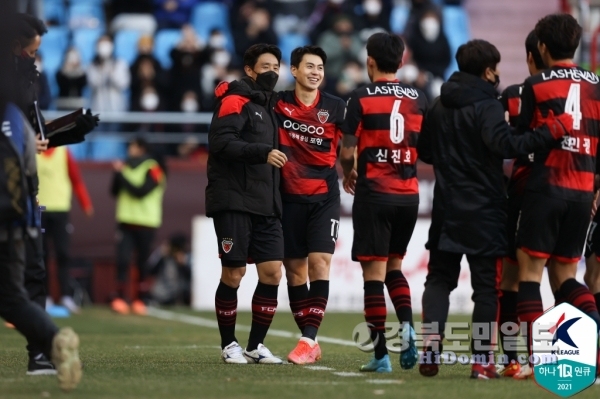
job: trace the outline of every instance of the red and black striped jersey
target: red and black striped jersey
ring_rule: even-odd
[[[331,196],[340,195],[337,170],[335,166],[337,155],[337,148],[341,134],[340,128],[343,121],[346,108],[344,101],[339,98],[320,91],[313,105],[309,106],[304,105],[297,99],[294,91],[286,91],[280,93],[275,109],[279,127],[280,150],[286,154],[288,161],[281,170],[281,192],[283,201],[309,203],[320,202]]]
[[[527,180],[530,174],[532,163],[534,158],[534,154],[529,154],[529,156],[515,158],[508,187],[509,196],[512,193],[522,194],[524,192]],[[519,117],[521,109],[521,96],[523,88],[523,84],[515,84],[507,87],[501,94],[500,100],[504,108],[508,112],[509,124],[513,127],[517,127]]]
[[[397,81],[377,81],[353,91],[348,102],[346,119],[342,129],[343,133],[357,136],[358,176],[355,194],[355,201],[395,205],[413,205],[419,203],[419,191],[416,173],[417,151],[416,146],[424,115],[428,105],[424,93],[417,89]]]
[[[597,75],[572,64],[557,64],[541,73],[528,78],[525,82],[521,98],[521,112],[518,124],[519,128],[537,127],[543,124],[550,110],[556,115],[568,112],[573,118],[573,134],[564,137],[557,147],[545,152],[536,153],[531,173],[527,183],[527,190],[539,192],[566,200],[577,201],[592,201],[594,186],[594,176],[597,170],[596,159],[599,134],[600,112],[600,80]]]

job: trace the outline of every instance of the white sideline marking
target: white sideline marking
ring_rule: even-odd
[[[216,321],[196,316],[177,313],[176,312],[159,309],[152,307],[147,307],[148,315],[164,320],[177,321],[193,325],[211,328],[218,328],[218,324]],[[320,342],[340,345],[345,346],[355,346],[354,341],[322,336],[318,336],[317,341]],[[269,329],[268,335],[286,338],[290,338],[299,339],[302,335],[283,330]],[[250,332],[250,326],[236,324],[236,331]]]
[[[336,369],[332,368],[323,366],[305,366],[304,368],[306,369],[318,371],[333,371]]]
[[[401,380],[383,379],[367,379],[369,380],[365,380],[365,382],[373,384],[401,384],[405,381]]]
[[[364,373],[350,372],[333,372],[332,374],[342,377],[363,377],[365,376]]]

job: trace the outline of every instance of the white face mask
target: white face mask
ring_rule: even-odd
[[[108,58],[112,55],[113,51],[113,45],[110,41],[106,41],[106,40],[99,43],[97,49],[98,56],[104,59]]]
[[[399,71],[399,79],[403,82],[408,83],[412,83],[416,81],[418,77],[419,73],[419,70],[415,65],[411,64],[405,64]]]
[[[197,112],[198,108],[198,104],[196,100],[192,98],[189,98],[182,101],[181,106],[182,111],[185,112],[190,113]]]
[[[369,15],[378,15],[381,11],[382,7],[381,2],[380,2],[376,0],[368,0],[363,3],[363,7],[366,14]]]
[[[432,17],[427,17],[422,19],[420,23],[420,28],[424,38],[429,42],[434,42],[438,37],[440,33],[440,23],[436,18]]]
[[[43,71],[43,67],[41,63],[41,62],[36,60],[34,63],[35,66],[38,72],[41,73]]]
[[[74,51],[72,51],[68,53],[66,57],[66,63],[69,64],[77,64],[80,62],[80,58],[78,53]]]
[[[218,51],[213,54],[212,60],[215,65],[219,67],[227,67],[229,64],[231,59],[231,55],[226,51]]]
[[[224,48],[227,42],[227,40],[225,36],[218,34],[220,35],[215,35],[210,38],[209,43],[208,43],[210,47],[218,49]]]
[[[157,94],[155,93],[147,93],[142,96],[141,101],[141,107],[145,110],[149,111],[153,111],[157,109],[159,102],[159,98]]]

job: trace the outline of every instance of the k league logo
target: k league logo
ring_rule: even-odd
[[[534,374],[536,382],[542,387],[559,396],[568,397],[577,394],[595,383],[598,354],[598,327],[593,319],[568,303],[563,303],[551,309],[534,321],[531,328],[533,357],[542,360],[534,366]]]

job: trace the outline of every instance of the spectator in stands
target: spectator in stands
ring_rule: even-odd
[[[56,101],[56,107],[60,110],[74,110],[83,107],[84,104],[83,91],[87,84],[87,78],[86,73],[81,64],[81,57],[77,49],[73,47],[66,52],[62,66],[56,73],[56,79],[59,89],[59,96]]]
[[[184,25],[188,23],[190,19],[191,13],[195,5],[199,4],[199,0],[154,0],[155,8],[154,14],[158,24],[158,29],[179,29]]]
[[[187,248],[188,238],[182,234],[177,234],[170,237],[169,241],[164,244],[151,255],[148,261],[148,266],[149,274],[156,277],[155,281],[150,291],[151,299],[161,305],[190,305],[191,293],[191,256]]]
[[[69,250],[70,246],[70,238],[73,228],[69,220],[72,194],[75,193],[81,207],[87,216],[91,217],[94,211],[92,203],[76,162],[66,146],[48,149],[37,156],[38,175],[40,176],[38,200],[47,208],[42,214],[42,225],[45,230],[43,235],[44,263],[48,266],[50,242],[51,240],[57,265],[61,304],[71,312],[76,314],[80,312],[79,306],[73,298],[73,290],[70,282],[71,278],[69,274],[70,264]],[[49,296],[47,303],[52,306],[52,300]],[[47,293],[51,292],[48,286]]]
[[[196,92],[200,97],[201,89],[201,70],[203,65],[209,62],[208,55],[204,50],[204,46],[191,25],[185,25],[182,29],[182,36],[181,40],[176,47],[172,49],[170,54],[173,64],[170,74],[171,78],[171,85],[170,83],[172,97],[171,102],[173,110],[178,110],[183,94],[190,90]]]
[[[245,51],[254,44],[262,43],[278,45],[278,39],[271,26],[271,16],[267,8],[257,7],[252,12],[245,23],[243,30],[235,30],[233,34],[235,43],[236,54],[240,60],[242,59]]]
[[[412,27],[416,30],[409,33],[408,47],[410,48],[412,55],[412,59],[419,69],[421,74],[427,75],[419,77],[422,82],[416,86],[424,90],[423,84],[425,80],[430,89],[425,91],[430,101],[439,95],[439,89],[445,78],[445,72],[451,61],[451,52],[448,40],[442,28],[441,17],[437,9],[431,8],[421,14],[418,25]]]
[[[96,111],[103,112],[107,112],[127,111],[127,106],[125,94],[130,85],[130,72],[126,63],[122,60],[117,60],[114,56],[114,46],[111,38],[105,35],[98,40],[96,49],[97,53],[88,69],[87,76],[88,82],[92,91],[92,108]]]
[[[432,9],[436,9],[439,10],[435,4],[430,0],[411,0],[411,6],[410,13],[407,20],[404,30],[403,37],[404,35],[405,42],[410,40],[410,34],[411,34],[417,31],[419,22],[422,14]]]
[[[203,98],[208,98],[212,99],[216,85],[222,81],[226,80],[231,62],[231,55],[226,49],[217,49],[211,53],[210,63],[207,63],[202,69],[202,86]],[[208,104],[204,104],[204,109]]]
[[[392,8],[390,1],[374,0],[363,0],[361,6],[362,17],[356,21],[356,30],[360,32],[361,39],[365,42],[372,34],[381,30],[390,31],[390,16]]]
[[[315,7],[320,2],[317,0],[298,0],[291,2],[288,0],[273,0],[272,3],[273,27],[276,34],[280,37],[285,34],[294,33],[298,33],[305,34],[308,30],[306,25],[311,14]]]
[[[337,19],[343,15],[348,17],[353,14],[353,10],[354,6],[351,1],[345,0],[327,0],[318,4],[308,19],[307,28],[311,42],[315,43],[323,33],[331,28]]]
[[[119,14],[150,14],[153,12],[154,8],[153,0],[129,0],[125,1],[121,0],[109,0],[109,14],[113,17]]]
[[[133,111],[139,111],[144,108],[141,105],[142,91],[148,87],[154,88],[158,94],[162,108],[166,107],[165,94],[168,90],[168,78],[166,73],[159,62],[152,54],[153,46],[153,39],[149,36],[144,36],[140,38],[138,45],[138,56],[130,68],[131,78],[131,92],[129,109]]]
[[[325,74],[327,80],[333,82],[337,82],[339,76],[340,76],[345,64],[350,61],[359,58],[364,46],[360,39],[354,30],[354,25],[349,17],[343,15],[338,17],[331,29],[323,33],[319,39],[317,45],[323,49],[327,55],[327,66]]]
[[[35,82],[37,94],[37,99],[40,109],[45,110],[49,108],[52,98],[49,84],[47,75],[43,68],[43,64],[41,55],[36,52],[34,64],[38,72],[38,78]]]
[[[116,160],[113,164],[114,172],[111,194],[116,197],[116,215],[118,240],[117,247],[117,279],[118,287],[110,306],[114,311],[121,314],[128,314],[132,311],[140,315],[145,315],[147,311],[145,303],[149,288],[145,280],[146,274],[146,263],[151,252],[152,243],[157,229],[162,224],[162,201],[166,183],[166,176],[164,170],[157,161],[150,157],[148,143],[143,138],[136,138],[130,142],[128,149],[128,159],[124,162]],[[129,265],[134,252],[136,252],[136,261],[139,273],[139,282],[137,295],[127,296],[129,281]],[[132,300],[130,309],[127,299]]]
[[[139,102],[133,110],[133,111],[146,112],[151,113],[165,110],[165,103],[162,101],[156,88],[150,84],[142,89],[139,98]],[[142,123],[133,126],[132,130],[138,133],[146,133],[157,132],[155,133],[165,132],[164,124],[160,123]]]
[[[340,77],[335,85],[333,90],[330,91],[342,99],[347,100],[351,92],[356,89],[365,84],[367,81],[365,77],[365,70],[362,63],[355,59],[351,59],[344,66]]]

